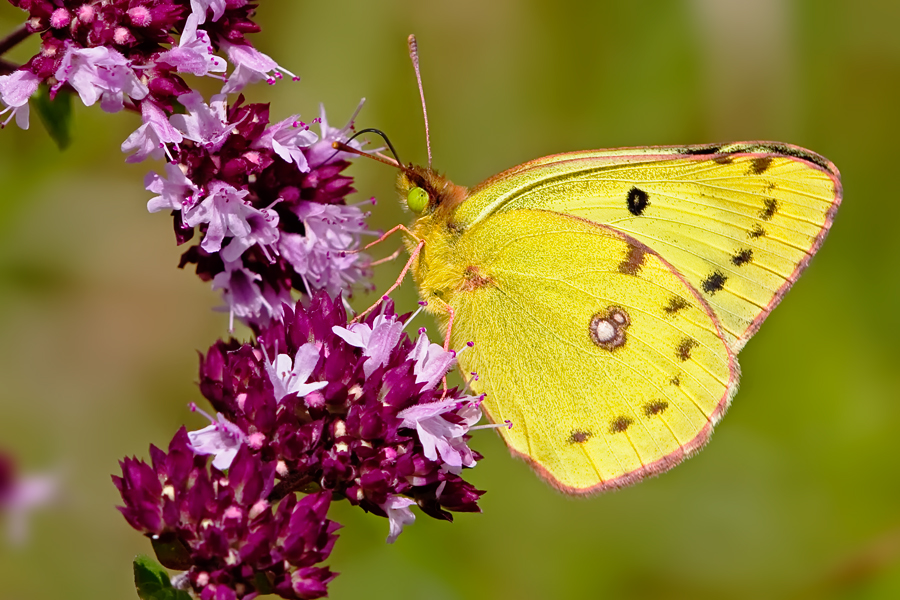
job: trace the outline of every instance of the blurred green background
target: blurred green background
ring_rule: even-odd
[[[369,98],[357,125],[386,130],[404,161],[425,162],[424,136],[413,72],[406,54],[406,34],[418,34],[436,165],[459,184],[472,185],[500,170],[541,155],[585,148],[768,139],[797,143],[829,157],[842,171],[846,197],[831,234],[806,274],[741,355],[742,389],[707,449],[677,469],[629,489],[584,500],[561,496],[510,456],[494,433],[480,432],[471,444],[486,456],[469,478],[487,492],[481,515],[459,515],[453,525],[421,517],[393,546],[384,545],[388,521],[339,505],[331,515],[345,526],[329,564],[342,574],[330,585],[332,598],[900,598],[900,483],[896,456],[900,447],[900,268],[897,144],[900,126],[900,2],[867,0],[612,2],[533,1],[373,2],[266,0],[258,13],[265,32],[252,41],[304,80],[249,88],[251,101],[271,101],[274,120],[299,112],[308,122],[324,101],[332,124],[343,124],[361,97]],[[124,455],[147,456],[148,444],[165,445],[180,424],[205,425],[185,404],[198,400],[195,353],[226,333],[227,317],[210,309],[219,299],[190,272],[179,271],[170,218],[146,213],[143,174],[162,165],[125,165],[118,146],[139,123],[133,114],[108,115],[95,108],[77,108],[73,147],[60,154],[34,117],[30,132],[8,127],[0,135],[0,446],[16,453],[25,471],[60,470],[67,493],[56,508],[35,515],[30,542],[18,550],[0,545],[0,599],[134,599],[130,559],[151,547],[112,507],[119,501],[109,478]],[[395,203],[392,169],[362,162],[353,167],[360,199],[379,198],[372,223],[384,229],[405,218]],[[0,4],[0,34],[22,22],[19,10]],[[379,267],[377,285],[383,290],[400,269],[397,263]],[[415,293],[408,282],[395,299],[412,308]],[[33,39],[8,56],[21,61],[35,51]]]

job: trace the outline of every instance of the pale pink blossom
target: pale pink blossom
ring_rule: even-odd
[[[354,154],[335,150],[332,144],[336,141],[346,143],[359,151],[364,143],[357,139],[347,142],[353,130],[354,123],[366,100],[362,98],[354,112],[346,124],[340,128],[332,127],[328,124],[324,104],[320,104],[320,115],[318,119],[320,132],[319,140],[309,148],[307,159],[314,167],[337,160],[349,160],[355,158]]]
[[[248,220],[261,212],[243,199],[250,193],[246,190],[240,190],[223,182],[215,180],[208,185],[208,195],[194,206],[183,211],[183,222],[189,227],[195,227],[201,224],[209,224],[200,247],[205,251],[211,253],[220,251],[225,237],[230,236],[242,237],[250,234],[252,229]]]
[[[304,225],[305,235],[282,233],[278,245],[279,253],[309,285],[314,290],[323,289],[334,296],[365,276],[367,257],[355,252],[359,248],[361,235],[370,233],[365,222],[366,215],[357,206],[343,205],[333,205],[304,201],[298,203],[293,209]]]
[[[305,148],[316,142],[318,138],[316,134],[310,131],[306,125],[299,121],[299,115],[295,115],[287,119],[268,127],[252,145],[253,148],[270,148],[282,159],[286,162],[293,162],[301,173],[310,171],[307,160],[301,148]]]
[[[231,263],[225,262],[225,270],[214,276],[212,286],[214,290],[222,290],[222,295],[229,313],[229,331],[234,330],[234,317],[253,322],[264,322],[276,315],[281,315],[281,304],[274,307],[267,299],[257,282],[261,280],[260,275],[244,267],[241,261]]]
[[[417,383],[425,383],[423,390],[433,388],[456,363],[455,353],[451,351],[445,351],[440,345],[431,343],[423,329],[420,334],[415,346],[407,358],[415,360],[414,371]]]
[[[210,425],[197,431],[188,432],[188,437],[190,441],[192,450],[198,455],[214,455],[213,466],[221,471],[229,468],[240,447],[245,442],[245,437],[240,428],[225,419],[222,413],[217,413],[217,420],[213,420],[208,414],[191,404],[191,409],[201,413],[210,420]]]
[[[231,133],[232,129],[227,122],[226,108],[227,104],[226,96],[220,94],[212,96],[209,106],[204,102],[202,96],[199,92],[193,91],[178,97],[178,101],[187,109],[188,114],[177,114],[170,117],[170,123],[182,133],[184,137],[201,145],[212,153],[217,152]]]
[[[389,520],[389,535],[387,538],[387,543],[393,544],[401,533],[404,527],[415,522],[415,516],[409,507],[416,504],[413,499],[403,496],[391,494],[388,499],[381,507],[385,512]]]
[[[5,127],[11,119],[15,118],[17,125],[22,129],[29,129],[29,99],[36,91],[40,82],[40,78],[29,70],[17,70],[11,74],[0,76],[0,100],[7,108],[0,111],[0,115],[10,112],[10,116],[0,123],[0,127]]]
[[[284,73],[297,80],[296,76],[281,67],[269,56],[260,52],[251,46],[242,44],[232,44],[224,41],[219,44],[224,49],[235,68],[222,89],[223,94],[235,93],[241,90],[247,85],[261,81],[273,84]]]
[[[178,46],[160,54],[157,58],[157,63],[163,63],[175,68],[178,72],[189,73],[200,77],[215,73],[225,72],[227,68],[227,61],[215,55],[208,34],[202,30],[190,31],[186,29],[181,36]]]
[[[368,357],[363,364],[364,373],[367,378],[378,368],[386,364],[392,352],[401,337],[404,324],[396,319],[394,315],[389,316],[379,315],[374,320],[372,326],[365,323],[354,323],[347,328],[336,326],[332,328],[333,332],[349,344],[363,349],[363,356]]]
[[[320,358],[320,351],[314,343],[307,343],[300,347],[292,360],[290,356],[285,354],[278,354],[272,363],[266,362],[266,370],[273,387],[276,400],[280,402],[286,395],[293,394],[303,397],[328,385],[328,381],[307,382]]]
[[[181,210],[186,206],[192,206],[200,189],[188,179],[178,164],[166,163],[165,168],[166,179],[154,172],[148,173],[144,180],[146,190],[159,194],[148,201],[147,207],[149,212],[153,213],[165,210]]]
[[[275,251],[275,246],[279,239],[279,231],[278,227],[279,219],[278,213],[271,209],[255,209],[244,212],[244,217],[250,229],[246,234],[234,237],[220,252],[224,261],[236,261],[250,247],[258,245],[263,253],[270,262],[274,260],[271,255]]]
[[[68,42],[65,54],[55,74],[58,82],[53,90],[57,90],[66,82],[75,89],[86,106],[91,106],[99,100],[104,111],[109,112],[117,112],[123,108],[125,95],[134,100],[142,100],[149,92],[148,88],[137,78],[128,60],[120,52],[102,46],[90,48],[79,48]]]
[[[218,21],[224,13],[227,0],[191,0],[191,14],[187,17],[184,32],[192,34],[197,31],[197,27],[206,22],[207,12],[210,8],[213,11],[212,22]]]
[[[23,475],[13,482],[11,486],[0,497],[0,512],[5,513],[8,539],[14,544],[22,544],[27,540],[29,527],[29,515],[34,511],[53,503],[59,497],[60,479],[58,474],[49,473]]]
[[[442,462],[445,470],[458,474],[462,467],[474,467],[476,463],[473,452],[468,446],[464,436],[481,418],[480,397],[469,397],[460,399],[450,399],[429,403],[415,405],[398,413],[398,418],[402,419],[402,426],[416,430],[423,447],[424,454],[428,459]],[[450,421],[444,415],[450,415]]]
[[[171,125],[162,109],[152,101],[146,100],[141,103],[143,124],[124,141],[121,146],[122,152],[127,153],[138,150],[125,161],[130,163],[142,161],[148,157],[160,160],[165,154],[169,154],[166,144],[179,144],[183,139],[182,134]]]

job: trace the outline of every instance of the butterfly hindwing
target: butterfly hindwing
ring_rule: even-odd
[[[641,241],[664,257],[704,297],[721,322],[724,336],[735,352],[741,348],[799,275],[823,241],[842,196],[838,171],[830,162],[809,151],[778,143],[742,143],[723,146],[628,149],[564,154],[542,158],[507,171],[477,187],[455,217],[468,227],[483,223],[499,213],[527,208],[554,211],[609,225]]]
[[[513,451],[525,457],[558,488],[571,493],[583,493],[628,484],[649,474],[668,469],[704,443],[737,387],[737,364],[708,305],[662,257],[632,237],[586,220],[547,211],[511,210],[498,212],[460,236],[448,261],[464,277],[440,295],[457,313],[450,343],[457,348],[472,340],[475,344],[458,357],[464,371],[479,373],[475,388],[486,393],[484,406],[495,421],[511,420],[513,428],[502,433]]]

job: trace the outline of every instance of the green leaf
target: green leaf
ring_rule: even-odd
[[[172,585],[167,571],[160,565],[148,556],[140,555],[134,559],[133,564],[135,584],[138,595],[141,600],[191,600],[191,596],[186,591],[175,589]]]
[[[49,87],[45,84],[40,86],[38,92],[33,95],[30,100],[49,134],[61,150],[66,149],[71,142],[72,100],[72,92],[62,91],[51,101]]]

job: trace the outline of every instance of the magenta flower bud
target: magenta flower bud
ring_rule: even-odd
[[[143,5],[128,9],[126,12],[132,24],[137,27],[148,27],[152,22],[152,18],[149,9]]]
[[[88,24],[92,23],[95,17],[95,11],[94,7],[90,4],[83,4],[76,9],[77,18],[80,22],[84,24]]]
[[[57,29],[61,29],[66,27],[71,23],[72,17],[68,10],[64,8],[58,8],[50,15],[50,27]]]

